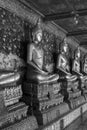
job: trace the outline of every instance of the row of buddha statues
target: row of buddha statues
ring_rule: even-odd
[[[81,56],[81,52],[79,46],[76,50],[74,56],[74,58],[70,60],[69,51],[69,46],[65,38],[61,44],[61,48],[57,57],[57,59],[55,67],[55,71],[52,72],[52,69],[50,72],[46,69],[43,68],[44,62],[43,63],[44,56],[44,52],[43,48],[38,45],[42,43],[41,42],[43,38],[43,32],[40,26],[40,25],[39,21],[37,25],[34,30],[33,32],[32,30],[32,42],[28,44],[27,49],[27,66],[26,79],[23,86],[23,91],[25,102],[29,105],[31,109],[31,113],[33,113],[36,117],[39,124],[40,125],[44,124],[44,125],[53,120],[68,112],[72,109],[74,109],[85,102],[86,102],[87,98],[87,93],[86,95],[87,87],[87,68],[86,70],[87,62],[87,57],[84,58],[84,63],[82,64],[83,68],[81,71],[81,59],[80,61]],[[50,68],[50,66],[47,67]]]
[[[31,44],[30,41],[27,46],[27,55],[26,72],[24,75],[24,68],[18,70],[10,71],[6,71],[4,70],[0,71],[0,128],[17,121],[27,118],[28,115],[34,115],[35,118],[33,124],[38,124],[36,123],[37,121],[39,125],[45,125],[50,122],[60,117],[72,110],[83,104],[87,101],[87,55],[85,55],[83,64],[82,62],[81,64],[81,52],[79,46],[76,50],[73,59],[70,57],[69,50],[69,45],[66,40],[66,38],[60,45],[60,49],[58,54],[57,52],[57,57],[56,61],[52,67],[50,64],[45,67],[44,66],[44,57],[45,55],[44,50],[41,45],[43,37],[43,31],[40,25],[41,20],[38,20],[37,24],[33,30],[32,33],[32,40]]]

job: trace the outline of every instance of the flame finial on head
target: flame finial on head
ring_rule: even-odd
[[[33,34],[32,32],[33,36],[34,36],[38,34],[39,33],[43,34],[42,33],[41,25],[41,21],[40,17],[37,21],[36,25],[33,30]]]

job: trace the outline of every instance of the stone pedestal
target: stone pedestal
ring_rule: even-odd
[[[43,111],[34,111],[34,113],[38,122],[39,125],[45,125],[50,122],[53,121],[53,120],[58,118],[62,116],[66,113],[69,112],[69,107],[67,103],[62,103],[59,105],[55,106],[48,109],[46,109]]]
[[[25,82],[23,86],[23,95],[24,93],[23,99],[26,103],[27,104],[31,107],[32,111],[36,117],[38,121],[39,124],[41,125],[45,124],[44,125],[48,123],[62,115],[69,111],[69,107],[68,104],[63,102],[64,97],[60,92],[61,90],[60,83],[56,82],[49,84],[43,84],[27,83]]]
[[[17,121],[21,120],[26,117],[27,117],[28,107],[29,106],[27,106],[23,103],[18,103],[14,105],[12,105],[8,107],[7,108],[3,106],[4,110],[3,108],[2,113],[0,113],[0,128],[4,128],[2,127],[7,126],[16,122]]]
[[[79,86],[79,80],[71,81],[67,80],[65,81],[61,84],[62,88],[62,93],[64,96],[64,100],[69,103],[70,108],[73,109],[77,107],[85,102],[85,99],[83,95],[82,94],[81,90]]]
[[[38,125],[35,117],[33,116],[29,116],[31,117],[28,117],[22,120],[23,121],[16,122],[16,124],[11,124],[13,125],[7,126],[8,127],[1,129],[4,130],[36,130],[38,127]]]
[[[0,85],[0,129],[11,124],[16,123],[14,122],[19,121],[26,117],[27,117],[28,107],[25,103],[21,102],[20,103],[20,99],[22,96],[21,80],[19,79],[18,81],[14,81],[14,82],[7,83]],[[10,78],[9,79],[10,81]]]

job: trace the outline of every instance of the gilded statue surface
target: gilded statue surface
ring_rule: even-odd
[[[44,53],[43,49],[40,45],[43,37],[43,32],[41,28],[40,29],[39,24],[34,30],[32,34],[32,38],[33,36],[32,40],[33,42],[29,44],[28,43],[27,50],[27,65],[28,63],[27,72],[27,79],[30,79],[28,80],[33,81],[41,83],[50,83],[58,80],[59,76],[58,74],[54,74],[49,72],[48,69],[44,69],[43,66],[44,62],[43,61],[44,57]],[[49,68],[51,67],[50,65]]]
[[[73,62],[73,71],[78,72],[76,73],[80,73],[80,49],[78,48],[75,52],[75,54]]]
[[[61,45],[60,51],[57,61],[57,69],[63,73],[63,77],[65,74],[66,79],[70,81],[73,81],[77,79],[77,76],[76,75],[72,75],[70,72],[70,69],[71,65],[70,67],[69,54],[69,46],[67,42],[66,43],[66,39],[64,39],[63,43]]]
[[[83,72],[87,74],[87,55],[85,55],[84,59],[83,68]]]
[[[66,74],[70,74],[70,70],[68,58],[69,52],[68,45],[65,40],[61,45],[60,53],[58,57],[57,63],[57,67],[58,69],[62,69],[62,72],[63,70]]]
[[[81,73],[82,71],[83,76],[81,77],[84,83],[85,82],[86,84],[87,80],[87,55],[85,55],[84,58],[83,62],[81,62],[82,64],[81,69]],[[86,85],[85,84],[85,86],[86,86]]]

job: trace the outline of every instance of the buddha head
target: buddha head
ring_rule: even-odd
[[[40,42],[41,42],[43,34],[42,30],[40,24],[41,26],[41,21],[40,18],[37,22],[37,23],[34,29],[33,30],[33,34],[32,32],[33,37],[33,41],[37,44]]]
[[[78,47],[75,53],[75,60],[80,60],[80,48]]]
[[[61,45],[61,53],[64,54],[68,54],[69,48],[68,49],[68,44],[65,38],[64,41]]]

